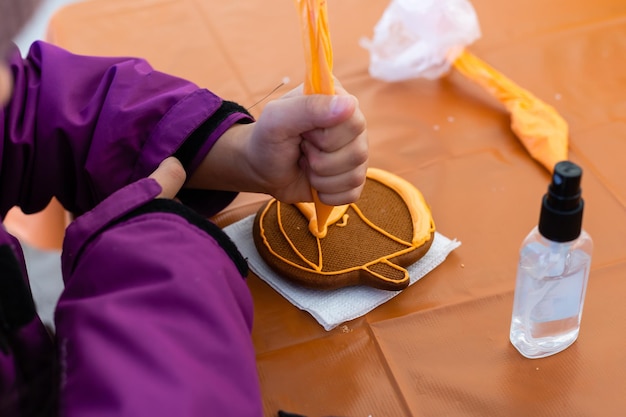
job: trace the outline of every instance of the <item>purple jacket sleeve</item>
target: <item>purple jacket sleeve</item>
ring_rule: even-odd
[[[26,279],[26,267],[20,245],[16,239],[0,227],[0,416],[55,416],[58,380],[56,354],[52,340],[42,323],[36,315],[34,303]]]
[[[15,89],[11,101],[0,114],[3,138],[0,143],[0,216],[4,215],[11,206],[18,205],[26,212],[35,212],[44,208],[52,196],[56,196],[67,209],[78,214],[88,211],[109,195],[124,186],[151,173],[163,159],[182,150],[186,152],[184,164],[188,172],[192,172],[222,133],[234,123],[252,121],[244,109],[226,102],[210,92],[184,80],[155,71],[144,60],[127,58],[108,58],[79,56],[42,42],[35,42],[25,60],[16,49],[9,60],[15,81]],[[213,192],[207,200],[206,214],[213,214],[230,201],[235,194]],[[205,137],[193,140],[193,146],[185,146],[200,128]]]
[[[55,318],[61,362],[61,414],[68,417],[111,416],[121,417],[210,416],[262,416],[262,408],[254,352],[250,335],[252,323],[252,300],[244,279],[247,266],[226,235],[209,222],[171,200],[152,200],[161,188],[152,179],[144,179],[128,186],[112,195],[92,211],[75,220],[69,227],[63,250],[62,265],[66,287],[59,302]]]

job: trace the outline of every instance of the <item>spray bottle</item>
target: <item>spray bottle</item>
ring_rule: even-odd
[[[540,358],[560,352],[570,346],[578,337],[590,267],[593,244],[591,238],[582,228],[584,202],[581,196],[581,184],[582,170],[578,165],[568,161],[563,161],[556,164],[548,191],[543,198],[538,226],[533,229],[522,243],[518,267],[510,334],[510,341],[521,354],[528,358]]]

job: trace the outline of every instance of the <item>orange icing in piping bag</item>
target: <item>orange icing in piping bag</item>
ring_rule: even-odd
[[[555,109],[539,99],[513,82],[481,60],[465,50],[453,63],[454,67],[462,74],[482,87],[505,106],[511,115],[511,128],[526,148],[532,157],[541,163],[549,172],[553,171],[555,164],[568,158],[568,125]]]
[[[324,94],[331,95],[335,93],[332,71],[332,50],[329,33],[327,14],[326,0],[296,0],[300,18],[302,36],[305,50],[306,72],[304,87],[304,94]],[[333,207],[320,202],[316,189],[312,189],[313,200],[315,207],[317,229],[311,231],[317,238],[324,238],[327,232],[327,221]]]

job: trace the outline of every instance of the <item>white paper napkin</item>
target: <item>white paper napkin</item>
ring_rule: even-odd
[[[237,246],[242,254],[247,259],[250,269],[279,293],[297,307],[310,313],[326,330],[330,330],[347,321],[360,317],[399,294],[401,291],[391,291],[381,290],[365,286],[356,286],[333,290],[318,290],[306,288],[291,282],[277,275],[263,260],[258,253],[255,247],[252,234],[254,214],[229,226],[224,229]],[[434,240],[428,252],[419,261],[407,268],[410,275],[410,286],[444,261],[448,255],[461,244],[458,240],[450,240],[436,231]]]

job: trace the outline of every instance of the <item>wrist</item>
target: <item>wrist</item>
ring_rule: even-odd
[[[191,176],[186,185],[187,188],[193,188],[242,192],[240,191],[258,192],[263,191],[256,181],[249,163],[248,146],[249,138],[255,123],[250,124],[236,124],[229,128],[215,143],[198,168]]]

